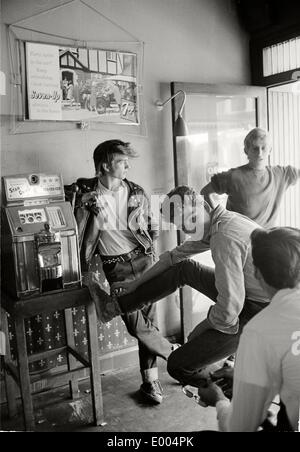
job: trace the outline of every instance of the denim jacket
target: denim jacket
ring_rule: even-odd
[[[212,328],[227,334],[237,334],[239,327],[239,316],[244,306],[245,299],[252,302],[269,303],[269,296],[256,280],[251,251],[251,241],[250,237],[253,230],[259,227],[255,222],[246,217],[236,213],[228,211],[219,205],[211,213],[210,227],[206,237],[199,240],[189,238],[182,244],[171,251],[163,254],[160,259],[167,259],[173,265],[183,260],[210,249],[215,266],[215,285],[218,291],[217,302],[210,308],[207,319]]]
[[[65,186],[65,191],[66,199],[73,203],[75,217],[77,222],[82,271],[87,271],[90,263],[93,257],[98,251],[98,244],[101,233],[97,219],[97,215],[102,215],[98,208],[91,208],[82,204],[81,200],[82,194],[97,190],[98,180],[96,177],[90,179],[82,178],[78,179],[75,184]],[[152,216],[150,208],[150,204],[145,192],[139,185],[125,179],[124,181],[127,185],[129,190],[127,218],[128,223],[128,227],[137,241],[143,248],[146,254],[153,254],[153,242],[158,236],[158,226],[152,220]],[[74,186],[77,190],[76,195],[73,190]]]

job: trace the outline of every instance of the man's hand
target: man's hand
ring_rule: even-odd
[[[230,367],[224,367],[209,375],[211,379],[214,382],[221,388],[227,398],[231,399],[232,397],[233,380],[234,374],[234,368]]]
[[[101,207],[99,203],[99,197],[97,192],[95,191],[91,191],[93,192],[88,192],[83,194],[81,197],[82,206],[90,211],[94,213],[95,216],[99,216],[98,215],[101,209]]]
[[[229,367],[223,367],[212,374],[211,375],[211,379],[214,381],[222,379],[226,380],[228,383],[232,385],[233,383],[234,373],[234,369],[235,368],[227,366]]]
[[[111,292],[112,294],[116,294],[118,296],[123,296],[123,295],[131,293],[135,291],[137,287],[135,283],[135,281],[125,281],[121,282],[116,282],[111,285]]]
[[[99,230],[104,230],[106,229],[107,217],[105,213],[105,208],[101,202],[101,199],[96,191],[91,191],[93,192],[84,193],[81,198],[82,206],[86,209],[93,213],[95,215]]]
[[[219,386],[214,383],[210,383],[207,387],[202,387],[198,389],[198,394],[200,398],[200,400],[209,406],[215,407],[217,403],[221,400],[228,400]]]
[[[90,207],[94,205],[97,205],[98,198],[98,194],[96,191],[92,191],[90,192],[84,193],[81,198],[81,200],[84,206],[86,207]]]

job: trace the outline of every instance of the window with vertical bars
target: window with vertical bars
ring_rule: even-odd
[[[285,92],[283,90],[271,88],[269,92],[269,111],[270,131],[273,143],[273,151],[271,154],[271,165],[291,165],[296,168],[300,168],[300,95],[297,91]],[[281,203],[278,220],[278,226],[290,226],[300,228],[300,180],[293,186],[289,187]]]
[[[278,74],[292,70],[294,70],[300,67],[300,36],[268,47],[263,48],[263,72],[265,77]]]

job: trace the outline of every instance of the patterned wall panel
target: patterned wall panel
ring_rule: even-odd
[[[25,320],[25,326],[27,347],[29,355],[59,348],[65,346],[65,338],[64,315],[64,311],[57,311],[51,314],[40,315]],[[126,327],[120,316],[112,321],[104,325],[98,323],[98,330],[99,352],[102,355],[136,345],[137,341],[128,334]],[[74,328],[74,337],[76,349],[87,356],[87,342],[86,321],[85,307],[72,309],[73,322]],[[65,354],[58,353],[50,359],[41,360],[30,363],[29,367],[31,373],[42,372],[58,366],[67,364],[67,360]],[[13,359],[16,359],[16,349],[14,325],[10,317],[8,320],[9,337]]]

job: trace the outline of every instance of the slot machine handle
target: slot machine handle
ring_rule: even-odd
[[[79,192],[79,186],[75,183],[73,183],[71,187],[72,189],[72,199],[71,203],[73,211],[74,213],[75,207],[76,194]]]

